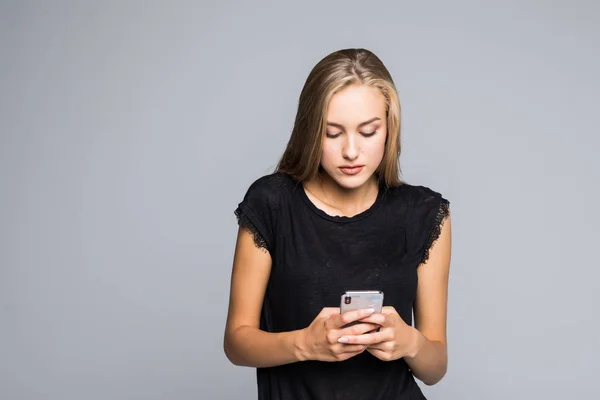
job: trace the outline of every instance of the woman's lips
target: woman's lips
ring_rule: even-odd
[[[356,166],[350,166],[340,167],[340,169],[344,174],[349,175],[353,175],[357,174],[362,171],[362,170],[364,166],[360,165]]]

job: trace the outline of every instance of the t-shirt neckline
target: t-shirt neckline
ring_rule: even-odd
[[[323,210],[317,207],[307,195],[304,186],[303,182],[297,182],[298,190],[297,190],[304,201],[313,212],[325,219],[335,222],[353,222],[365,218],[374,212],[380,206],[386,190],[385,185],[379,183],[378,188],[378,193],[375,202],[369,207],[363,211],[353,216],[334,216],[327,213]]]

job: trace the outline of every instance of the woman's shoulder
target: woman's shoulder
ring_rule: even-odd
[[[280,172],[276,172],[264,175],[257,178],[250,184],[244,197],[246,200],[250,200],[272,205],[272,206],[281,202],[291,191],[294,188],[295,184],[294,180],[288,175]]]
[[[238,220],[239,225],[244,227],[253,234],[255,243],[259,248],[265,248],[269,251],[273,250],[276,240],[276,228],[278,223],[283,197],[290,183],[290,178],[283,174],[279,173],[274,173],[261,176],[253,181],[249,186],[242,200],[234,212]]]
[[[428,259],[430,246],[439,236],[443,222],[450,213],[450,203],[442,193],[428,186],[411,184],[406,183],[394,188],[390,191],[392,199],[390,209],[399,214],[405,227],[409,233],[414,248],[419,256],[419,264],[424,262]]]
[[[292,178],[288,175],[284,173],[280,172],[275,172],[263,175],[257,178],[251,183],[250,188],[266,191],[271,190],[275,191],[281,189],[283,185],[288,185],[292,182]]]
[[[401,201],[410,206],[419,206],[438,203],[441,201],[444,202],[449,202],[442,193],[428,186],[404,182],[401,185],[387,189],[390,195],[394,199]]]

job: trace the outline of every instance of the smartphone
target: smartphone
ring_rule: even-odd
[[[381,313],[383,305],[384,295],[383,291],[373,290],[348,290],[341,295],[340,312],[343,313],[354,310],[361,309],[371,308],[375,309],[375,313]]]
[[[382,312],[384,295],[382,291],[372,290],[348,290],[341,295],[340,313],[343,313],[359,309],[373,308],[377,314]],[[349,327],[360,323],[360,321],[354,321],[344,326],[343,328]],[[375,332],[379,331],[379,328],[378,328],[370,332]]]

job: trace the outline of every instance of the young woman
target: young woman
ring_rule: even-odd
[[[239,226],[233,266],[229,307],[223,348],[231,362],[238,365],[257,367],[258,399],[425,399],[414,377],[429,385],[435,384],[445,375],[447,367],[446,323],[448,281],[451,247],[449,201],[428,187],[408,184],[400,179],[400,108],[397,91],[389,72],[377,56],[365,49],[345,49],[329,54],[312,69],[302,91],[291,137],[275,172],[257,179],[250,187],[235,212]],[[340,313],[340,297],[347,290],[380,290],[384,292],[384,308],[380,314],[368,309]]]

